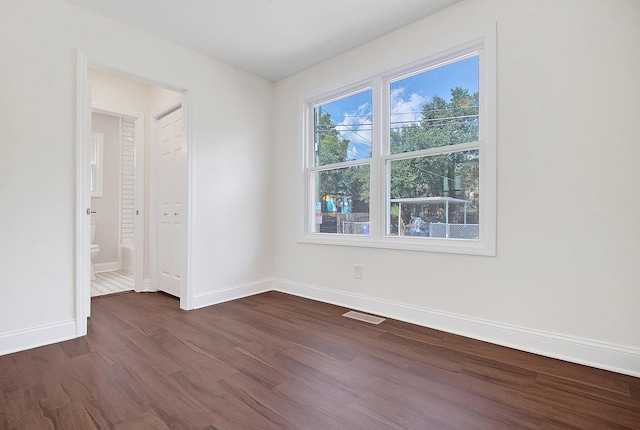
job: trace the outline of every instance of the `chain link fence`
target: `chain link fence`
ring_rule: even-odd
[[[460,239],[478,239],[479,235],[479,224],[456,224],[434,223],[429,223],[429,237],[453,238]]]

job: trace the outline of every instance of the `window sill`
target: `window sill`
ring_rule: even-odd
[[[416,237],[404,237],[400,238],[396,237],[378,237],[359,235],[349,235],[329,233],[319,233],[315,234],[306,234],[298,238],[299,243],[326,245],[405,250],[411,251],[445,253],[488,256],[496,256],[495,244],[489,244],[484,241],[479,240],[457,239],[447,239]]]

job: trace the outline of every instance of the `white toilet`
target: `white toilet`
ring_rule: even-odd
[[[99,255],[100,249],[99,245],[93,243],[95,240],[96,223],[93,219],[91,222],[91,262],[90,266],[91,280],[95,280],[96,279],[94,267],[94,260]]]

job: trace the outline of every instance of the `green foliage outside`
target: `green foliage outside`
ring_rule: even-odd
[[[478,94],[469,95],[469,91],[457,87],[451,90],[451,98],[449,102],[438,96],[423,106],[421,124],[404,125],[392,129],[390,136],[391,153],[395,154],[478,141]],[[468,199],[473,191],[477,196],[477,152],[466,151],[428,157],[414,158],[394,162],[392,166],[391,189],[391,198],[442,196]],[[456,184],[464,184],[463,188],[456,189]]]
[[[468,200],[472,202],[467,209],[467,223],[478,223],[477,205],[479,196],[478,191],[479,166],[477,150],[458,152],[455,148],[451,148],[454,152],[424,157],[416,157],[393,161],[391,165],[391,198],[432,197],[450,197]],[[449,101],[437,96],[423,106],[420,123],[393,127],[390,134],[390,143],[391,153],[395,154],[478,141],[478,112],[479,100],[478,93],[470,94],[468,90],[457,87],[450,90],[451,96]],[[430,222],[444,222],[445,217],[443,205],[429,205],[418,207],[403,205],[402,221],[408,222],[411,212],[423,212],[423,220]],[[451,223],[463,223],[462,205],[452,205],[450,209],[449,219]],[[392,231],[396,231],[398,218],[392,216]]]
[[[318,185],[316,201],[324,200],[324,196],[346,196],[350,197],[352,204],[351,212],[363,212],[368,213],[368,208],[370,193],[370,169],[368,165],[356,166],[319,172],[317,180]],[[318,166],[348,161],[348,152],[349,140],[341,139],[339,134],[332,122],[329,113],[321,114],[316,125],[316,130],[318,145],[315,164]]]
[[[461,151],[451,148],[452,152],[442,154],[391,161],[391,198],[430,197],[453,197],[472,201],[467,210],[467,223],[478,223],[477,205],[478,201],[479,169],[477,150]],[[457,87],[450,90],[451,96],[449,101],[437,96],[423,106],[419,123],[393,125],[390,134],[390,148],[392,154],[396,154],[478,141],[478,116],[479,98],[478,93],[470,94],[467,89]],[[319,172],[316,202],[328,195],[349,195],[353,202],[353,212],[368,212],[370,193],[368,164],[364,166],[335,169]],[[316,139],[317,145],[315,165],[319,166],[347,161],[349,141],[341,138],[329,114],[322,114],[316,120]],[[411,212],[424,211],[425,221],[444,222],[443,208],[435,204],[413,209],[408,205],[403,205],[401,224],[407,223]],[[461,208],[454,205],[450,214],[450,222],[461,222]],[[397,229],[398,217],[398,207],[391,206],[392,230]]]

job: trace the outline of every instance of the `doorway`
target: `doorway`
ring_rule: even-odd
[[[92,101],[91,108],[91,130],[92,138],[88,149],[91,163],[90,167],[91,219],[91,260],[92,267],[90,288],[92,297],[134,290],[139,292],[145,290],[143,285],[144,273],[144,211],[145,177],[144,168],[145,152],[144,115],[140,113],[133,113],[111,107],[102,106]],[[90,70],[91,84],[100,83],[100,76]]]
[[[184,159],[184,169],[178,173],[184,190],[180,213],[180,228],[176,230],[178,246],[175,259],[178,263],[176,271],[178,282],[177,295],[182,309],[192,309],[191,291],[188,277],[190,240],[189,235],[189,227],[190,199],[188,198],[190,185],[190,151],[188,151],[190,137],[188,115],[190,92],[185,86],[175,82],[167,82],[166,78],[159,78],[150,73],[132,69],[128,66],[88,53],[79,51],[77,69],[76,186],[76,237],[75,241],[76,279],[76,336],[85,335],[87,330],[87,318],[90,314],[90,238],[91,202],[89,181],[91,168],[88,159],[87,143],[91,129],[92,91],[88,81],[89,70],[95,70],[157,89],[152,100],[157,104],[144,114],[138,117],[138,122],[142,116],[149,118],[138,130],[148,130],[147,146],[153,157],[153,150],[159,134],[154,131],[155,117],[152,111],[159,111],[164,99],[166,109],[167,93],[177,94],[181,105],[184,140],[182,155]],[[158,261],[161,251],[158,237],[158,218],[152,209],[158,198],[159,187],[157,187],[159,167],[147,161],[143,180],[139,181],[143,188],[144,200],[133,208],[135,217],[140,223],[144,238],[140,255],[145,255],[141,260],[142,269],[133,271],[142,279],[134,282],[136,291],[156,291],[160,290],[154,268],[159,267]],[[176,104],[175,100],[168,104]]]

